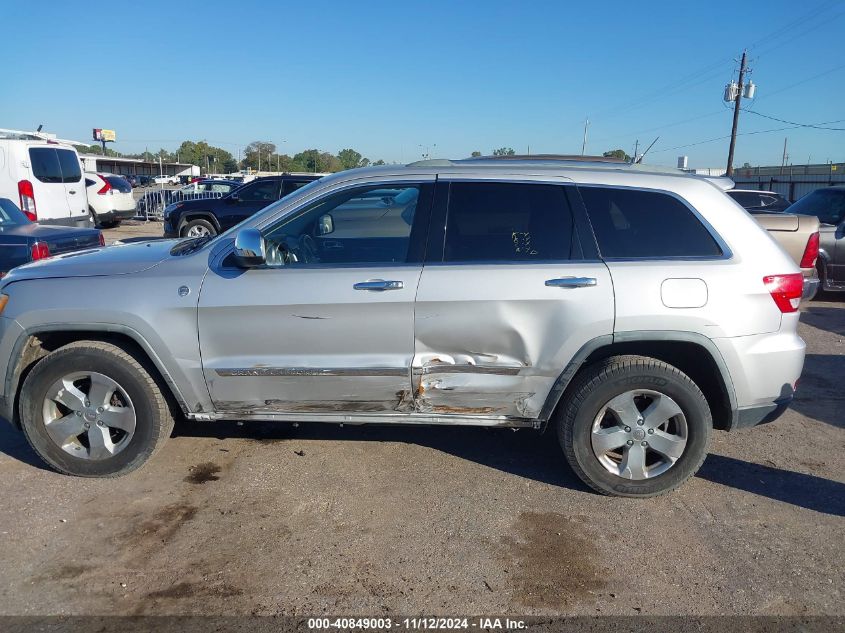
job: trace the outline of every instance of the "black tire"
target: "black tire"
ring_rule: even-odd
[[[27,440],[38,455],[53,468],[62,473],[84,477],[115,477],[129,473],[144,464],[162,445],[172,432],[174,421],[167,401],[159,385],[148,370],[134,357],[116,345],[93,341],[79,341],[64,346],[44,357],[27,376],[21,390],[19,411],[22,427]],[[47,391],[54,382],[66,375],[78,371],[95,371],[116,380],[130,397],[134,406],[136,421],[134,433],[125,448],[112,456],[101,460],[82,459],[66,452],[48,436],[43,419],[42,407]]]
[[[675,489],[697,472],[706,457],[712,425],[711,411],[706,399],[699,388],[688,376],[671,365],[653,358],[638,356],[618,356],[605,359],[581,371],[567,392],[556,413],[558,438],[568,463],[581,480],[593,489],[602,494],[629,497],[652,497]],[[628,479],[610,472],[602,465],[592,448],[591,437],[593,423],[601,410],[611,399],[625,392],[639,389],[655,391],[668,396],[676,402],[686,418],[687,440],[683,453],[669,469],[662,473],[646,479]]]
[[[187,236],[189,231],[192,227],[199,226],[203,227],[208,230],[210,235],[217,235],[217,231],[212,223],[204,219],[195,219],[186,223],[181,229],[180,234],[183,237]]]
[[[94,227],[97,228],[102,228],[102,224],[93,209],[89,208],[89,212],[90,218]]]

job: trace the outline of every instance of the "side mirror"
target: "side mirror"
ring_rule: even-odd
[[[239,231],[235,237],[234,250],[234,256],[239,266],[243,268],[250,268],[260,266],[266,263],[266,259],[265,242],[259,230],[252,228],[244,228]]]
[[[333,218],[331,214],[325,214],[318,219],[316,232],[318,236],[322,236],[330,234],[334,231]]]
[[[227,202],[231,204],[235,204],[239,202],[240,202],[240,198],[238,194],[232,194],[227,198]]]

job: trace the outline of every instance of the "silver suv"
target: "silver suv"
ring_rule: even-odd
[[[805,346],[796,333],[803,278],[795,263],[715,182],[682,174],[613,162],[517,158],[435,161],[342,172],[313,182],[215,238],[152,241],[97,249],[23,266],[2,280],[0,339],[3,414],[22,429],[35,451],[57,471],[80,476],[115,476],[142,465],[170,434],[175,414],[210,422],[220,419],[545,428],[553,427],[570,467],[590,486],[607,495],[649,496],[675,488],[697,471],[706,455],[711,428],[734,430],[774,419],[788,406],[802,368]]]

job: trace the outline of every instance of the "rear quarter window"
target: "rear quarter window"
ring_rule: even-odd
[[[722,250],[710,232],[688,206],[673,196],[662,192],[620,188],[582,186],[579,190],[587,210],[596,238],[601,255],[606,258],[629,259],[647,259],[697,257],[716,257],[722,255]]]
[[[47,147],[29,149],[30,162],[33,175],[39,181],[45,183],[62,183],[62,170],[55,149]]]

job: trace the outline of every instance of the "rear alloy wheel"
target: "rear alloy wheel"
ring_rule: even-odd
[[[697,471],[706,456],[712,422],[709,405],[698,387],[690,378],[676,368],[656,359],[638,356],[611,357],[585,369],[572,385],[558,412],[558,436],[568,462],[579,477],[592,488],[604,494],[635,497],[653,496],[676,488]]]
[[[115,345],[91,341],[80,341],[58,349],[40,360],[26,378],[21,390],[19,410],[22,428],[31,446],[47,463],[60,472],[87,477],[117,476],[130,472],[145,462],[162,444],[171,433],[173,422],[168,405],[158,385],[148,370],[134,357]]]
[[[192,238],[212,236],[217,234],[216,230],[212,224],[206,220],[200,219],[195,219],[187,223],[182,229],[181,234],[184,237]]]

